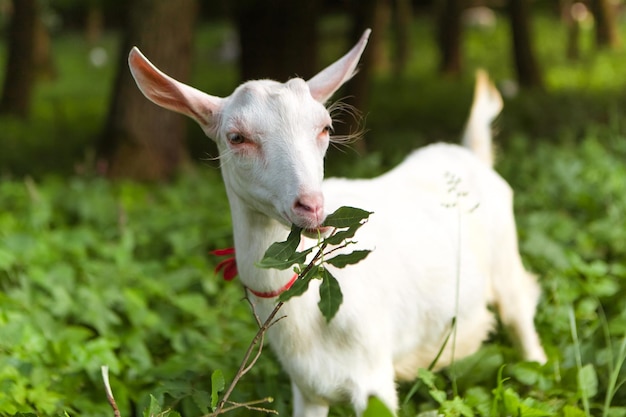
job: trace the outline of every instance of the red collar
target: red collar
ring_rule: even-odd
[[[233,279],[238,273],[235,256],[233,256],[219,262],[215,268],[215,273],[222,271],[222,273],[224,280],[229,281]],[[290,289],[298,277],[298,274],[294,274],[290,281],[288,282],[278,290],[266,292],[262,292],[256,291],[248,287],[245,288],[256,296],[262,298],[273,298],[278,296],[289,289]],[[219,249],[211,251],[210,253],[217,256],[234,255],[236,250],[233,248],[227,248],[225,249]]]
[[[290,289],[298,277],[298,274],[294,274],[290,281],[285,284],[284,286],[277,290],[268,292],[259,292],[252,289],[248,287],[245,288],[256,296],[262,298],[273,298],[278,296],[289,289]]]

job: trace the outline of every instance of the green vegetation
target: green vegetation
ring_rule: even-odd
[[[229,211],[218,171],[205,164],[167,184],[112,183],[92,175],[90,153],[104,116],[115,61],[116,37],[108,36],[102,45],[109,53],[110,63],[101,69],[88,66],[87,47],[76,35],[63,35],[54,41],[60,78],[40,84],[31,121],[1,120],[0,183],[0,415],[31,411],[41,416],[67,414],[74,416],[112,415],[101,381],[100,365],[109,365],[113,390],[123,416],[172,407],[189,417],[206,414],[210,409],[213,371],[221,370],[228,385],[255,333],[255,323],[238,282],[226,283],[212,272],[218,260],[207,251],[232,245]],[[575,63],[565,61],[562,44],[565,34],[547,17],[535,21],[548,92],[527,92],[507,101],[500,121],[498,169],[514,188],[521,249],[527,266],[538,275],[544,292],[536,322],[551,361],[545,366],[521,362],[505,331],[498,331],[477,354],[439,373],[422,372],[414,384],[401,385],[402,417],[436,409],[448,416],[493,415],[626,416],[623,361],[626,357],[626,163],[626,131],[622,116],[626,62],[623,54],[591,52],[588,30],[584,32],[583,59]],[[468,112],[473,84],[472,69],[484,65],[497,80],[511,78],[503,21],[491,33],[471,29],[466,41],[468,74],[456,81],[434,78],[435,58],[430,23],[420,20],[415,26],[415,55],[404,76],[393,78],[384,71],[376,76],[366,123],[369,154],[362,158],[334,151],[329,161],[331,174],[373,175],[399,160],[409,149],[435,139],[456,140]],[[273,397],[270,407],[287,416],[290,402],[289,381],[268,349],[234,392],[232,400],[242,402]],[[225,27],[203,28],[198,37],[194,85],[217,94],[228,94],[237,81],[230,65],[212,59]],[[205,158],[209,143],[194,126],[191,141],[196,159]],[[332,416],[350,416],[348,408],[336,407]],[[231,415],[250,415],[242,410]]]

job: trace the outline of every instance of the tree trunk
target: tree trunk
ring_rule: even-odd
[[[610,0],[591,0],[591,8],[595,22],[596,44],[598,48],[613,48],[619,45],[619,38],[616,23],[616,11]]]
[[[579,41],[580,35],[580,25],[578,20],[573,14],[573,0],[560,0],[560,10],[561,20],[565,23],[567,30],[566,55],[569,60],[578,60],[580,55]]]
[[[39,18],[37,0],[13,0],[13,14],[8,33],[8,56],[0,106],[0,114],[11,114],[21,117],[27,117],[30,111],[32,91],[34,87],[35,74],[34,55],[36,38],[35,34]]]
[[[462,6],[462,0],[441,0],[438,16],[437,39],[441,56],[440,67],[441,74],[460,74],[462,66],[461,50],[462,32],[461,20]]]
[[[196,0],[132,0],[128,6],[125,36],[119,59],[118,70],[107,120],[99,145],[99,155],[104,158],[107,174],[112,177],[123,177],[141,180],[161,180],[169,178],[189,159],[185,141],[187,121],[184,117],[158,107],[149,101],[140,93],[128,69],[127,58],[130,48],[135,44],[158,67],[173,78],[186,83],[190,73],[193,31],[197,7]]]
[[[543,84],[540,72],[532,46],[531,37],[531,29],[528,11],[528,0],[509,0],[509,15],[511,23],[514,61],[519,83],[522,87],[541,88]]]
[[[262,78],[269,78],[283,82],[295,76],[307,79],[314,75],[317,69],[317,24],[319,8],[319,0],[269,0],[246,2],[236,6],[235,15],[241,47],[240,76],[243,81]]]
[[[52,49],[50,35],[48,29],[41,18],[37,18],[35,23],[34,34],[35,38],[33,50],[33,63],[35,74],[35,79],[39,80],[43,79],[48,80],[56,79],[57,75],[57,70],[52,53]]]
[[[412,20],[412,5],[410,0],[394,0],[394,18],[395,52],[393,58],[393,70],[395,75],[398,76],[402,74],[410,58],[411,52],[411,33],[410,29]]]
[[[86,16],[85,21],[85,34],[87,41],[90,45],[93,45],[100,41],[102,37],[104,26],[104,18],[102,8],[102,4],[92,2],[89,6]]]
[[[367,47],[363,53],[358,66],[358,72],[346,85],[344,91],[344,102],[358,111],[367,113],[370,91],[370,82],[375,69],[385,66],[384,43],[384,37],[389,21],[389,3],[385,0],[355,0],[350,3],[351,8],[350,12],[353,19],[349,47],[355,44],[360,38],[367,27],[372,29]],[[343,119],[341,124],[334,126],[338,135],[351,135],[356,134],[362,130],[361,120],[355,120]],[[354,143],[355,149],[362,154],[366,153],[367,149],[365,140],[360,140]]]

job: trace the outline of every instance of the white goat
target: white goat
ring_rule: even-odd
[[[493,318],[487,306],[492,303],[519,341],[525,359],[544,362],[546,358],[533,325],[533,318],[540,291],[533,277],[524,270],[518,250],[510,186],[490,168],[491,153],[482,156],[486,163],[462,146],[443,144],[431,145],[412,154],[403,164],[381,176],[370,180],[323,179],[323,159],[329,144],[332,120],[324,104],[352,75],[369,36],[369,30],[349,53],[306,82],[298,77],[283,83],[267,80],[247,81],[226,98],[208,95],[170,78],[158,70],[134,47],[129,56],[129,66],[141,91],[156,104],[192,117],[218,145],[223,176],[231,209],[238,269],[242,283],[247,287],[262,319],[276,306],[276,295],[292,281],[293,272],[255,267],[271,243],[285,240],[292,223],[309,230],[319,229],[326,215],[344,204],[375,212],[355,236],[359,247],[374,249],[366,260],[331,273],[339,280],[345,300],[333,320],[328,324],[318,309],[318,281],[314,279],[306,293],[287,302],[280,311],[288,316],[270,329],[268,339],[292,381],[294,416],[326,416],[330,402],[349,401],[360,416],[371,394],[380,397],[393,411],[398,407],[395,379],[414,379],[418,368],[428,366],[438,352],[456,316],[456,345],[454,353],[448,344],[438,366],[442,366],[476,351],[493,327]],[[474,148],[491,142],[489,124],[500,110],[499,97],[485,79],[479,83],[468,131],[481,134],[466,141]]]

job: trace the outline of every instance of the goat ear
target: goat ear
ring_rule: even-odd
[[[307,81],[312,95],[317,101],[324,103],[347,81],[355,75],[358,62],[367,43],[371,30],[367,28],[358,42],[348,53]]]
[[[157,68],[141,53],[137,47],[133,47],[129,55],[128,61],[131,72],[140,90],[149,100],[162,107],[189,116],[199,123],[206,133],[212,135],[216,125],[216,116],[222,104],[222,98],[209,95],[176,80],[163,73]]]

